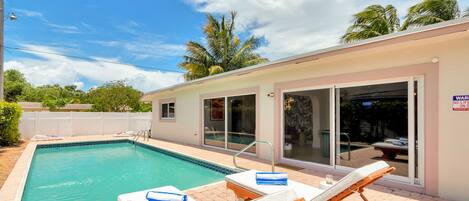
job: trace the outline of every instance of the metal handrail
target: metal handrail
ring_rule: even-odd
[[[236,162],[236,157],[237,157],[242,153],[244,152],[251,147],[258,143],[262,143],[267,144],[270,146],[271,150],[271,169],[273,173],[275,168],[274,159],[274,151],[272,143],[271,143],[267,141],[254,141],[241,150],[234,155],[233,156],[233,163],[236,168],[242,168],[238,166]]]
[[[351,141],[349,135],[346,133],[340,133],[340,135],[343,135],[347,137],[348,141],[348,159],[350,162],[351,158]],[[340,142],[339,145],[340,146]],[[340,151],[340,147],[339,148]]]
[[[133,138],[134,145],[136,141],[137,142],[139,138],[143,135],[144,141],[149,140],[149,132],[145,130],[139,130],[141,131],[137,131],[136,135]]]

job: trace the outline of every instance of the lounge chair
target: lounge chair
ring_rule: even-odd
[[[395,170],[395,168],[389,166],[385,161],[380,161],[359,168],[353,171],[330,187],[324,190],[312,187],[295,181],[289,180],[287,186],[269,185],[256,185],[255,173],[258,171],[252,170],[225,176],[228,188],[234,191],[238,198],[245,199],[258,199],[264,201],[271,200],[269,196],[286,196],[291,199],[287,199],[284,201],[296,201],[301,200],[324,201],[329,200],[334,201],[341,200],[356,192],[359,193],[363,200],[367,200],[363,193],[365,187],[371,184],[385,175]],[[295,192],[294,196],[292,196],[292,190]],[[287,195],[281,193],[290,193]]]
[[[29,140],[34,141],[49,141],[60,140],[64,139],[64,137],[56,135],[36,135],[34,136]]]
[[[183,194],[183,192],[173,186],[165,186],[161,187],[135,192],[124,194],[119,195],[117,199],[117,201],[148,201],[146,197],[148,192],[151,191],[169,192],[174,193]],[[195,200],[188,196],[187,199],[187,201],[195,201]]]

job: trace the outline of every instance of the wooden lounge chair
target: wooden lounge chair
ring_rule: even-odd
[[[366,201],[367,200],[364,194],[364,188],[389,173],[395,170],[395,168],[389,166],[385,161],[380,161],[359,168],[353,171],[329,188],[323,190],[306,185],[295,181],[289,180],[287,186],[263,185],[256,185],[255,174],[258,171],[252,170],[225,176],[225,180],[228,188],[234,191],[238,198],[246,200],[252,200],[257,199],[261,201],[276,200],[274,199],[270,199],[270,196],[285,196],[291,199],[287,199],[284,201],[298,201],[302,200],[323,201],[335,201],[342,200],[350,195],[354,193],[359,193],[362,199]],[[297,196],[291,196],[293,192]],[[281,193],[288,193],[286,195]]]

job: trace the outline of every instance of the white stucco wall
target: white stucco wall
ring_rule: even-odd
[[[210,93],[253,87],[259,87],[259,112],[260,118],[258,138],[261,140],[274,141],[274,98],[267,97],[267,94],[274,91],[274,83],[301,79],[343,74],[432,62],[430,61],[435,57],[439,58],[439,76],[438,135],[438,192],[441,197],[450,199],[463,200],[469,197],[468,185],[469,187],[469,159],[465,157],[469,150],[469,112],[452,112],[451,103],[453,95],[469,95],[469,35],[468,31],[429,39],[412,41],[401,44],[360,51],[298,64],[294,64],[282,67],[214,81],[209,81],[205,83],[159,94],[153,97],[154,119],[152,136],[163,139],[196,145],[200,145],[201,104],[200,95]],[[159,122],[158,99],[176,98],[176,122]],[[259,156],[267,159],[270,155],[269,150],[261,145]],[[437,156],[424,156],[428,158]],[[427,150],[433,147],[426,147]]]

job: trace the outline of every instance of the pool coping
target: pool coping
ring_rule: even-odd
[[[60,147],[60,145],[79,146],[87,143],[100,144],[104,142],[116,143],[121,141],[131,143],[133,142],[131,137],[120,137],[118,138],[113,137],[106,139],[92,139],[49,141],[42,141],[30,142],[25,149],[16,163],[0,190],[0,195],[1,201],[21,201],[32,161],[36,149],[50,146],[53,147]],[[187,157],[187,158],[214,166],[218,166],[222,168],[236,172],[244,171],[244,170],[209,160],[203,159],[185,154],[179,153],[168,148],[158,147],[146,142],[149,141],[138,141],[136,146],[141,146],[145,148],[150,149],[153,151],[168,152],[174,157],[178,156],[179,159],[194,163],[194,162],[179,158],[182,157]],[[195,163],[195,164],[220,172],[209,167],[207,167],[202,164]],[[194,187],[189,189],[192,189],[205,186],[205,185]],[[206,185],[210,185],[218,182],[213,182]]]

